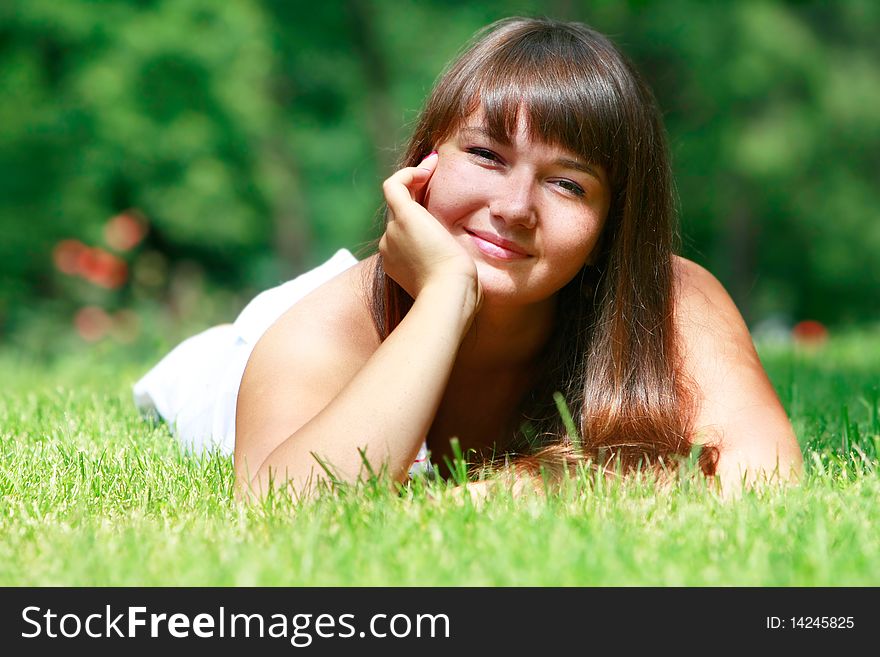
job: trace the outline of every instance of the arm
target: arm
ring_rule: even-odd
[[[246,373],[239,404],[241,421],[237,438],[237,460],[259,464],[255,474],[239,472],[239,481],[260,496],[268,493],[270,479],[278,485],[290,485],[295,495],[311,494],[314,482],[327,476],[313,452],[343,480],[354,481],[363,473],[362,448],[373,471],[386,467],[392,479],[403,480],[435,416],[462,340],[478,308],[480,297],[474,262],[437,221],[413,199],[430,176],[436,157],[426,169],[405,168],[385,182],[385,192],[392,215],[380,245],[388,272],[416,298],[412,309],[382,344],[353,373],[320,324],[309,328],[305,320],[283,335],[266,336],[267,344],[258,346]],[[275,437],[284,426],[284,440],[271,439],[268,447],[254,426],[273,424]],[[270,388],[270,399],[265,400],[260,388]],[[296,410],[283,400],[296,399]]]
[[[316,454],[344,480],[355,481],[364,468],[358,448],[365,449],[370,466],[377,472],[384,464],[393,480],[404,480],[434,417],[455,359],[459,345],[470,319],[465,288],[439,285],[422,290],[410,312],[353,377],[333,396],[332,384],[315,388],[310,370],[319,378],[320,362],[328,358],[303,355],[293,367],[298,371],[286,387],[288,399],[296,399],[301,408],[324,407],[299,427],[290,427],[291,434],[269,453],[250,482],[252,489],[261,496],[267,492],[270,473],[276,482],[289,480],[295,492],[304,492],[310,483],[327,476],[312,454]],[[263,364],[274,370],[279,364],[267,354],[276,364]],[[313,360],[312,365],[303,367],[303,359]]]
[[[794,431],[758,357],[746,326],[733,301],[715,277],[703,268],[682,258],[676,258],[676,322],[680,337],[684,369],[695,381],[697,410],[694,424],[698,442],[717,442],[720,451],[717,472],[725,495],[739,493],[742,484],[750,485],[763,479],[792,483],[798,481],[803,471],[803,459]]]

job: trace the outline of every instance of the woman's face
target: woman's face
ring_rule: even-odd
[[[480,282],[487,300],[521,304],[536,303],[550,298],[572,279],[590,258],[599,238],[608,211],[610,195],[605,171],[572,153],[546,143],[530,141],[522,119],[511,144],[498,143],[489,137],[483,126],[481,113],[477,112],[466,120],[454,136],[438,146],[439,159],[424,196],[424,205],[470,253],[476,263]]]

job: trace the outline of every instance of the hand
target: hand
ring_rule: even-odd
[[[417,202],[436,167],[439,157],[436,153],[432,153],[417,167],[406,167],[396,172],[383,183],[383,190],[389,209],[386,230],[379,243],[379,248],[386,273],[414,298],[428,285],[438,281],[470,286],[474,290],[475,312],[479,307],[482,297],[475,263],[463,246],[459,244],[439,221]]]

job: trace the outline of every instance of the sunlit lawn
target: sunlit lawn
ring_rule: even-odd
[[[374,488],[324,498],[294,513],[287,503],[244,506],[232,497],[232,460],[220,456],[194,458],[181,453],[165,427],[141,421],[130,400],[130,385],[156,355],[103,345],[49,362],[0,350],[3,386],[0,398],[0,585],[808,585],[880,585],[880,481],[878,477],[880,333],[843,335],[816,351],[764,345],[760,352],[805,448],[807,479],[801,487],[785,491],[771,490],[727,502],[693,484],[660,495],[649,486],[595,487],[587,479],[548,499],[517,499],[497,492],[482,509],[445,493],[443,483],[417,485],[399,495]]]

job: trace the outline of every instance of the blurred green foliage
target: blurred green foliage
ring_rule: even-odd
[[[706,3],[689,0],[650,2],[340,0],[317,3],[294,0],[4,0],[0,12],[0,335],[13,333],[42,313],[70,314],[86,303],[109,309],[163,301],[188,280],[217,289],[252,291],[280,282],[344,246],[356,250],[376,235],[381,181],[391,170],[433,79],[478,27],[506,15],[543,15],[584,21],[611,36],[634,60],[656,92],[669,129],[682,215],[685,254],[707,266],[726,284],[750,321],[776,315],[794,320],[810,317],[829,323],[877,319],[880,296],[880,111],[880,4],[872,1]],[[63,238],[105,248],[108,218],[134,207],[150,222],[148,238],[130,252],[119,253],[131,269],[131,282],[119,289],[97,289],[54,269],[51,252]],[[179,309],[197,302],[178,293]]]

